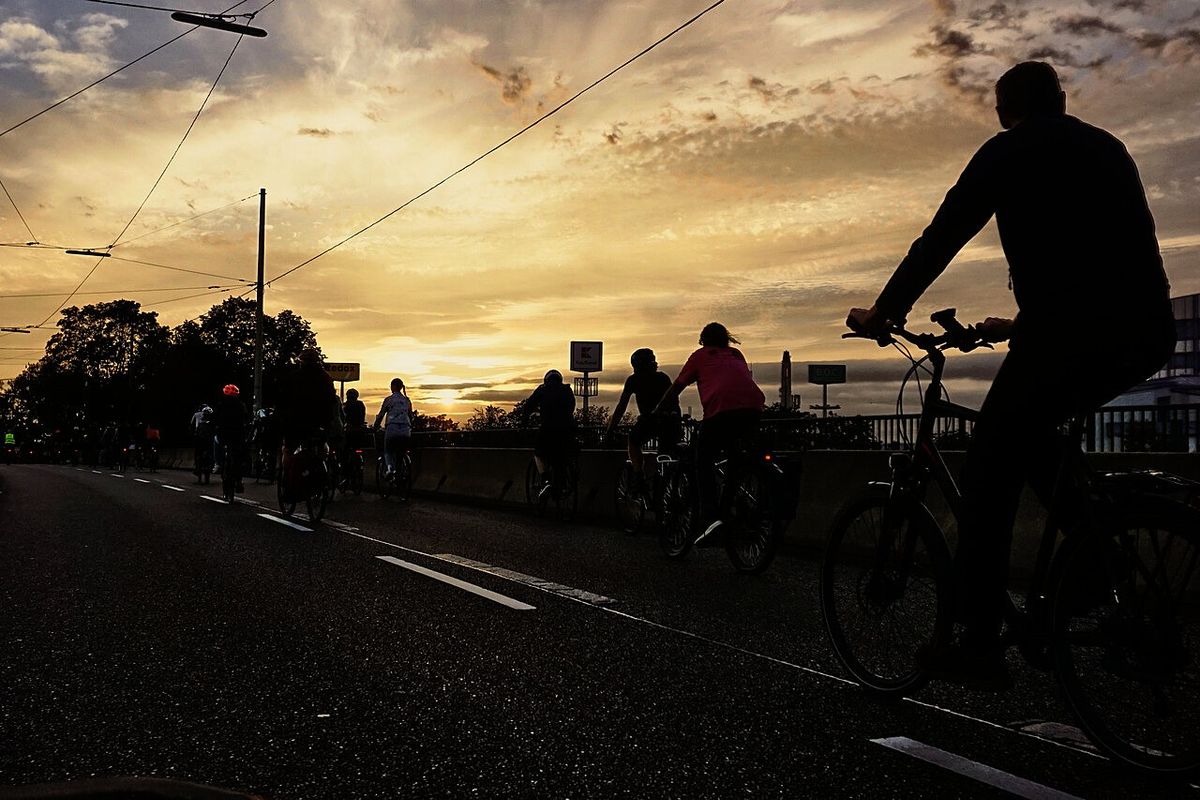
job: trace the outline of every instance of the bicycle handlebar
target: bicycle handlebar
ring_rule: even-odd
[[[935,312],[929,319],[943,328],[943,334],[917,333],[909,331],[905,326],[905,322],[889,323],[885,331],[878,335],[872,335],[859,331],[843,334],[841,339],[860,338],[875,340],[880,347],[885,347],[893,343],[896,337],[900,338],[928,352],[948,348],[955,348],[967,353],[980,347],[993,348],[992,340],[985,340],[974,325],[964,327],[956,318],[956,309],[950,308]]]

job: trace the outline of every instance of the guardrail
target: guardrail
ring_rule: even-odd
[[[1084,445],[1087,452],[1200,452],[1200,404],[1106,407],[1090,415]],[[766,440],[773,448],[791,450],[894,450],[903,448],[915,438],[920,414],[816,417],[764,418],[761,429]],[[432,447],[488,447],[497,448],[532,447],[536,432],[534,428],[506,428],[463,431],[419,432],[414,435],[416,445]],[[934,430],[941,447],[948,450],[964,449],[973,431],[974,422],[960,417],[946,416],[935,419]],[[583,427],[579,429],[580,444],[587,449],[619,448],[624,444],[623,435],[614,443],[603,442],[604,428]],[[629,429],[621,425],[617,432],[625,434]]]

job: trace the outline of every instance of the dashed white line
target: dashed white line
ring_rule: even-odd
[[[263,513],[259,513],[257,516],[289,527],[304,532],[313,532],[313,529],[301,525],[291,521],[271,514]]]
[[[104,474],[102,471],[96,470],[91,470],[92,473],[95,474],[99,475]]]
[[[166,489],[178,492],[184,492],[185,490],[181,488],[167,484],[162,484],[162,487]]]
[[[1078,797],[1049,787],[906,737],[889,737],[870,740],[882,746],[911,756],[918,759],[1028,800],[1081,800]]]
[[[391,556],[377,556],[377,558],[476,595],[518,611],[529,611],[536,610],[534,606],[522,602],[479,586]]]
[[[122,474],[118,473],[111,473],[109,474],[113,477],[119,478],[123,478],[126,477]]]
[[[207,500],[213,502],[225,505],[229,505],[225,499],[206,495],[201,495],[201,499]]]
[[[137,482],[144,484],[149,484],[152,482],[151,481],[141,478],[134,478],[134,481]]]
[[[436,554],[435,558],[539,589],[554,594],[598,606],[614,606],[618,601],[608,597],[524,574],[451,554]]]

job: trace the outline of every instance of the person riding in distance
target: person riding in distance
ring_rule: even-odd
[[[1010,338],[1010,348],[983,403],[968,449],[962,478],[964,505],[956,562],[963,630],[949,647],[921,653],[921,662],[932,676],[982,688],[1004,688],[1010,683],[1001,638],[1013,527],[1022,485],[1028,480],[1044,501],[1049,499],[1058,465],[1058,426],[1070,417],[1093,410],[1158,370],[1174,349],[1175,332],[1166,277],[1155,234],[1155,226],[1135,164],[1123,144],[1112,135],[1066,114],[1066,98],[1053,67],[1043,62],[1024,62],[1008,70],[995,84],[996,110],[1003,130],[980,147],[870,309],[851,308],[846,325],[870,336],[904,320],[912,306],[960,250],[995,215],[1019,314],[1015,320],[989,318],[978,325],[984,336],[995,341]]]
[[[222,448],[228,450],[228,457],[223,460],[223,469],[229,469],[231,460],[238,468],[244,462],[246,431],[251,418],[240,396],[240,390],[235,384],[228,384],[223,388],[222,397],[218,402],[214,415],[217,441]],[[240,467],[235,472],[238,476],[235,489],[239,492],[244,491]]]
[[[677,395],[666,405],[662,413],[655,414],[654,410],[670,389],[672,382],[669,376],[659,370],[654,352],[649,348],[640,348],[631,355],[631,365],[634,371],[626,380],[618,402],[612,414],[605,437],[610,439],[625,413],[631,396],[635,399],[639,414],[628,440],[628,455],[639,486],[644,486],[642,446],[650,439],[656,439],[659,452],[674,448],[681,439],[680,409]]]
[[[346,429],[345,444],[346,450],[362,446],[363,442],[363,437],[366,431],[366,406],[359,398],[359,392],[352,388],[346,392],[347,399],[343,406],[343,411]]]
[[[700,349],[693,352],[676,378],[653,412],[657,414],[678,405],[678,397],[689,384],[697,383],[704,415],[699,433],[697,456],[701,517],[706,527],[694,544],[702,544],[717,533],[727,516],[731,497],[726,488],[736,484],[739,478],[735,471],[741,466],[732,460],[714,512],[712,499],[717,496],[715,465],[721,453],[735,450],[756,434],[766,398],[753,379],[743,354],[730,344],[741,344],[721,323],[711,322],[702,329],[699,339]]]
[[[411,442],[412,426],[412,404],[406,394],[404,382],[399,377],[391,379],[390,386],[392,394],[385,398],[374,421],[374,427],[378,429],[382,420],[386,417],[384,444],[384,457],[388,477],[394,476],[401,459]]]
[[[575,397],[571,387],[565,384],[561,372],[552,368],[544,376],[543,381],[524,402],[524,414],[526,418],[534,412],[539,413],[539,428],[535,439],[534,454],[535,464],[540,478],[544,481],[546,473],[550,466],[571,450],[575,443],[576,425],[574,417]]]
[[[340,416],[340,406],[331,376],[322,367],[320,354],[315,348],[305,348],[300,354],[298,367],[291,372],[280,395],[277,407],[284,444],[289,451],[320,436],[327,440],[333,433]]]

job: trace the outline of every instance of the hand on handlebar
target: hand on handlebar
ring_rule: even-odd
[[[1014,324],[1014,319],[989,317],[973,326],[983,342],[993,343],[1009,340]]]
[[[890,340],[891,321],[873,305],[870,309],[856,308],[850,309],[845,324],[855,333],[847,336],[855,335],[878,340],[881,346],[885,346]]]

